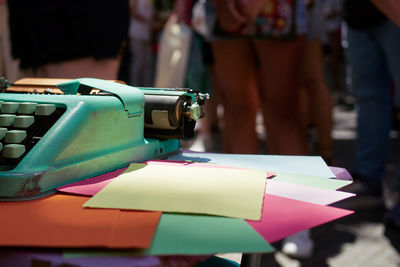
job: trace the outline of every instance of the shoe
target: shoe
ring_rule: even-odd
[[[353,183],[343,188],[344,191],[356,194],[358,196],[365,196],[378,197],[382,197],[382,187],[380,186],[373,185],[355,180]]]
[[[345,95],[347,96],[341,96],[337,99],[335,104],[342,107],[346,110],[350,111],[354,110],[354,105],[355,107],[354,101],[354,97],[349,95]]]
[[[388,227],[400,229],[400,204],[397,204],[395,207],[385,213],[383,220],[384,224]]]
[[[382,197],[383,195],[382,184],[380,180],[374,179],[373,178],[364,176],[357,173],[352,172],[351,175],[354,181],[353,183],[346,187],[345,186],[345,191],[347,191],[355,194],[358,196],[363,196]]]
[[[204,152],[206,151],[204,142],[203,137],[199,135],[195,140],[191,146],[190,145],[189,150],[199,152]]]
[[[353,183],[342,188],[341,190],[347,192],[355,194],[355,196],[338,202],[335,206],[341,208],[359,211],[364,210],[372,210],[370,209],[379,210],[385,210],[385,205],[384,198],[381,186],[372,185],[358,181],[354,181]]]
[[[190,150],[200,152],[211,152],[215,151],[216,147],[216,143],[215,136],[214,134],[204,133],[200,134],[199,133],[194,142],[189,148]]]
[[[300,232],[291,236],[287,237],[283,242],[282,252],[287,255],[294,258],[305,259],[309,258],[312,256],[314,244],[311,238],[310,237],[310,233],[309,229],[304,231]]]

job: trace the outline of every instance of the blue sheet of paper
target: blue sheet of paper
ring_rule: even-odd
[[[270,172],[281,172],[300,175],[306,175],[318,177],[331,178],[336,177],[320,156],[289,156],[267,155],[239,154],[206,153],[187,151],[183,151],[168,158],[170,160],[199,162],[216,164],[233,167],[262,170]]]

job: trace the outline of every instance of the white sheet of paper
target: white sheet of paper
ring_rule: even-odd
[[[266,194],[269,194],[311,203],[323,205],[329,205],[344,199],[355,196],[355,194],[339,191],[319,188],[285,182],[279,181],[272,179],[268,179],[266,187]]]

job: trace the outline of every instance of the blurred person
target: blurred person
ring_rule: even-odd
[[[400,2],[396,0],[389,0],[383,1],[371,0],[376,7],[382,12],[394,23],[400,28]],[[385,214],[384,221],[387,226],[396,228],[400,230],[400,199],[398,199],[398,203]],[[395,86],[397,86],[395,89],[395,99],[394,103],[397,110],[400,110],[400,93],[399,86],[400,88],[399,79],[399,72],[393,75],[397,75],[397,84],[395,80]],[[400,167],[398,170],[398,188],[400,192]]]
[[[154,9],[153,0],[130,0],[130,16],[131,14],[129,30],[129,46],[131,54],[130,64],[129,79],[130,84],[138,86],[149,87],[153,86],[154,74],[154,55],[152,49],[152,30],[155,26],[156,21],[154,19]]]
[[[324,78],[323,69],[323,63],[322,40],[325,30],[325,17],[323,11],[326,3],[325,0],[313,0],[307,2],[307,41],[304,54],[301,71],[302,75],[299,86],[301,107],[300,112],[304,132],[308,131],[310,126],[314,127],[316,134],[317,152],[329,165],[332,160],[332,145],[333,141],[331,136],[333,125],[333,116],[332,112],[333,106],[331,95]],[[282,252],[290,256],[298,258],[307,258],[311,256],[314,248],[309,229],[288,237],[283,241]],[[310,143],[315,140],[309,140]]]
[[[117,79],[120,62],[121,50],[128,39],[129,15],[129,0],[107,1],[84,0],[60,1],[41,0],[37,1],[21,0],[8,0],[11,39],[13,56],[20,60],[20,67],[23,71],[25,76],[49,78],[68,78],[89,77],[107,79]]]
[[[382,196],[382,181],[390,148],[390,141],[392,98],[389,87],[394,83],[395,91],[398,97],[400,86],[400,20],[399,3],[394,1],[381,1],[378,5],[376,1],[348,0],[344,2],[345,18],[348,27],[347,36],[349,44],[347,51],[348,60],[352,68],[354,93],[356,97],[357,110],[357,142],[355,162],[353,173],[353,177],[360,182],[358,188],[354,189],[358,194]],[[400,228],[400,206],[398,205],[386,214],[385,220]],[[373,4],[377,5],[381,10],[386,10],[387,16],[378,10]],[[397,16],[392,15],[397,11]],[[396,106],[400,103],[395,101]]]
[[[299,95],[298,84],[300,72],[296,67],[301,63],[306,41],[305,37],[306,29],[305,4],[302,0],[297,1],[296,16],[297,31],[295,37],[291,40],[285,40],[277,38],[273,40],[245,33],[255,25],[259,14],[270,7],[267,2],[258,0],[250,1],[230,1],[214,0],[216,11],[217,19],[223,34],[214,35],[211,41],[214,57],[215,73],[220,85],[219,90],[224,110],[224,125],[223,134],[224,152],[231,153],[259,153],[259,145],[255,129],[255,119],[259,106],[262,110],[267,134],[267,151],[272,154],[305,155],[307,151],[304,133],[298,116],[299,112]],[[284,10],[290,10],[287,5]],[[292,15],[293,10],[287,13]]]
[[[12,59],[11,55],[10,40],[9,32],[8,15],[8,11],[7,4],[6,0],[0,0],[0,77],[7,77],[8,81],[12,82],[16,81],[19,77],[18,66],[18,62]]]
[[[220,119],[218,113],[218,107],[220,104],[220,98],[218,92],[216,83],[218,82],[215,78],[214,74],[213,55],[209,42],[205,40],[205,38],[198,33],[194,31],[192,38],[191,50],[188,64],[185,85],[185,87],[193,89],[203,93],[207,93],[211,96],[205,103],[203,107],[204,112],[204,116],[199,124],[197,137],[195,143],[189,148],[196,151],[205,151],[209,152],[217,149],[218,145],[216,139],[220,132],[219,125]]]
[[[150,87],[154,86],[155,70],[156,66],[155,66],[159,45],[159,38],[163,28],[168,18],[172,11],[173,5],[173,0],[130,0],[130,12],[131,16],[129,29],[130,51],[129,77],[128,79],[132,85],[139,86]]]
[[[301,71],[298,67],[303,65],[303,57],[306,47],[307,18],[306,11],[306,2],[302,0],[294,1],[263,1],[259,0],[247,1],[232,1],[214,0],[217,20],[220,29],[212,37],[211,41],[214,57],[215,74],[222,104],[224,108],[223,149],[225,153],[259,153],[259,144],[255,128],[255,120],[257,112],[261,107],[267,138],[267,150],[269,154],[284,155],[307,155],[307,148],[305,134],[300,115],[300,79],[302,75]],[[310,257],[314,246],[309,231],[304,231],[284,239],[284,244],[287,248],[283,252],[296,257]],[[266,14],[281,15],[276,24],[269,24]],[[290,22],[294,23],[296,31],[290,32],[287,27]],[[275,13],[270,11],[276,4],[280,4]]]
[[[177,15],[180,21],[191,27],[193,31],[187,68],[186,67],[185,87],[193,89],[200,92],[210,94],[210,99],[206,101],[203,107],[204,112],[204,116],[197,126],[198,132],[195,142],[189,148],[195,151],[215,151],[218,146],[216,138],[219,133],[219,124],[220,120],[217,109],[220,104],[218,92],[217,90],[218,86],[215,86],[216,80],[213,74],[214,70],[214,59],[207,33],[206,9],[207,8],[206,1],[202,0],[177,0],[174,9],[173,14]]]
[[[331,94],[325,81],[323,70],[323,58],[322,41],[325,31],[325,18],[323,10],[326,4],[326,0],[314,0],[309,2],[308,15],[308,22],[307,43],[305,51],[303,68],[303,76],[301,81],[302,119],[304,130],[307,131],[309,126],[314,126],[316,133],[317,153],[330,165],[332,161],[332,146],[333,142],[332,138],[333,118],[333,103]]]
[[[208,6],[205,0],[194,0],[192,10],[191,25],[194,31],[193,44],[197,43],[198,59],[198,63],[201,64],[203,72],[199,75],[195,75],[201,79],[200,87],[197,89],[210,95],[210,99],[205,102],[204,109],[204,116],[199,125],[199,132],[196,141],[190,149],[199,150],[210,152],[222,149],[219,147],[220,127],[221,119],[217,109],[222,106],[221,103],[217,85],[218,81],[215,75],[214,57],[209,38],[210,35],[208,25],[210,23],[209,19],[206,15]],[[189,71],[191,68],[189,64]]]
[[[332,90],[340,95],[338,95],[337,103],[347,105],[349,104],[346,98],[349,92],[345,89],[342,78],[344,75],[342,74],[344,66],[342,66],[344,58],[343,48],[341,43],[342,41],[342,4],[342,0],[330,0],[325,2],[324,7],[325,23],[325,27],[326,35],[321,38],[327,50],[326,56],[327,56],[329,68],[329,73],[331,78],[332,84]]]

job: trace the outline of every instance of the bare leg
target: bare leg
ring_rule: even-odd
[[[302,37],[298,37],[297,41],[279,41],[257,40],[255,44],[260,64],[259,68],[260,95],[261,102],[267,135],[267,145],[269,153],[274,154],[303,155],[307,154],[307,149],[305,135],[299,117],[299,69],[306,40]]]
[[[241,40],[221,40],[212,42],[212,46],[215,62],[215,72],[219,91],[224,109],[223,149],[227,153],[258,153],[259,149],[257,137],[255,130],[255,118],[257,110],[257,105],[254,101],[256,93],[254,89],[254,64],[252,48],[248,40],[243,39]]]
[[[341,85],[340,74],[340,60],[342,57],[342,48],[340,42],[341,42],[340,38],[340,34],[336,31],[332,32],[329,32],[328,35],[329,42],[329,46],[331,50],[330,57],[330,69],[334,88],[333,89],[339,92],[344,90]]]
[[[308,42],[305,57],[303,85],[306,91],[306,96],[308,99],[308,108],[311,113],[312,119],[317,131],[318,145],[318,153],[326,159],[331,159],[332,155],[332,139],[331,135],[333,123],[332,111],[333,107],[332,98],[329,90],[325,82],[323,74],[322,57],[322,49],[320,40],[316,39]]]
[[[218,105],[220,104],[221,100],[220,93],[218,92],[219,84],[218,86],[219,81],[217,79],[215,72],[215,66],[210,67],[210,75],[212,75],[213,87],[213,89],[209,100],[206,101],[204,107],[205,115],[203,119],[201,120],[201,124],[200,133],[203,134],[211,134],[214,129],[214,127],[219,125],[219,120],[217,112]]]

